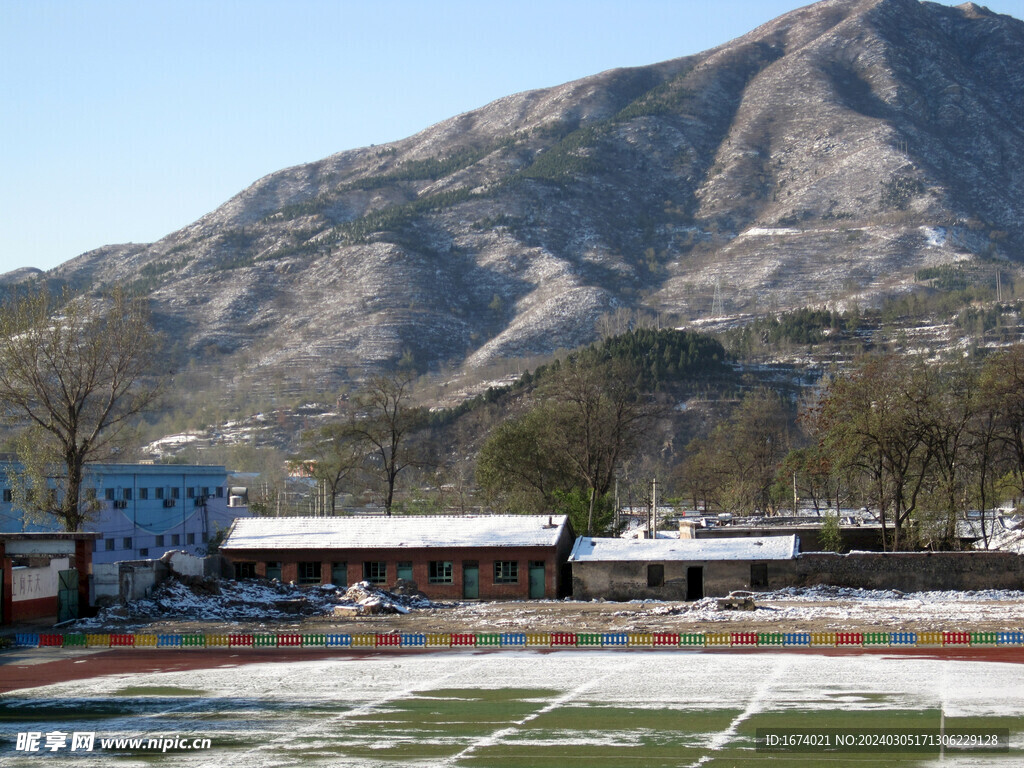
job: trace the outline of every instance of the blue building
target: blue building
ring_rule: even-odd
[[[207,545],[219,532],[227,529],[235,518],[250,516],[244,495],[231,495],[225,466],[212,465],[89,464],[83,488],[83,498],[99,500],[100,505],[92,520],[85,525],[85,530],[101,534],[94,544],[93,563],[105,563],[141,559],[156,559],[169,550],[182,550],[201,556],[207,554]],[[0,473],[0,532],[60,531],[59,523],[42,524],[26,520],[22,510],[14,506],[7,471]]]

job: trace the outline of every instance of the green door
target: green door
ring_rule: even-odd
[[[463,570],[463,597],[467,599],[479,599],[479,567],[477,562],[473,563],[464,563]]]
[[[340,563],[336,562],[332,564],[332,583],[339,587],[344,587],[348,585],[347,576],[347,563]]]
[[[402,580],[413,581],[413,567],[411,562],[398,562],[396,570],[398,579]]]
[[[529,598],[543,598],[546,596],[545,569],[543,561],[531,561],[529,568]]]
[[[58,623],[79,618],[78,603],[78,579],[79,575],[76,569],[58,571],[59,588],[58,595]]]

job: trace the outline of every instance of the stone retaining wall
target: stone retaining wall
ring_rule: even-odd
[[[895,589],[908,592],[924,591],[1003,589],[1024,591],[1024,556],[1007,552],[958,552],[888,553],[858,552],[842,555],[827,553],[803,553],[797,559],[796,586],[810,586],[819,584],[868,589]]]

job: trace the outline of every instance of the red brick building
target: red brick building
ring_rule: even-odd
[[[566,516],[486,515],[478,516],[434,516],[261,518],[237,519],[219,550],[234,565],[236,576],[274,578],[285,582],[346,585],[362,581],[390,587],[399,579],[412,580],[431,599],[508,599],[555,598],[568,592],[569,584],[563,573],[574,538]]]

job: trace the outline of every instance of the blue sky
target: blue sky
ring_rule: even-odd
[[[517,91],[554,85],[615,67],[648,64],[712,48],[804,3],[799,0],[516,0],[202,0],[121,0],[0,0],[0,273],[26,265],[47,269],[105,243],[151,242],[197,219],[265,174],[343,150],[402,138],[438,121]],[[1022,17],[1024,0],[987,0],[991,10]]]

